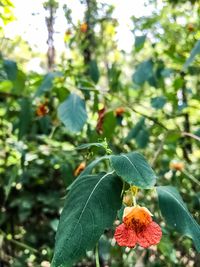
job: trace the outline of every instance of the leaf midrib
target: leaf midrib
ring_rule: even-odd
[[[109,175],[113,174],[115,172],[113,171],[108,173],[107,173],[103,176],[102,177],[97,183],[94,187],[89,196],[84,206],[78,219],[72,232],[71,233],[70,237],[68,238],[71,239],[71,237],[77,226],[79,224],[85,210],[93,194],[101,182]]]

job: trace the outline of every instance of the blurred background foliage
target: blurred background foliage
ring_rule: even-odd
[[[145,1],[154,10],[150,16],[132,17],[132,32],[135,42],[130,53],[119,49],[116,38],[118,22],[113,16],[114,7],[96,0],[81,0],[84,13],[84,20],[74,24],[71,11],[66,2],[63,9],[66,20],[66,29],[64,40],[66,49],[59,58],[54,46],[54,27],[59,1],[50,0],[44,3],[46,14],[46,24],[48,32],[48,54],[37,53],[19,36],[12,40],[5,38],[4,26],[11,21],[15,20],[14,1],[2,0],[0,4],[0,34],[1,38],[0,73],[0,199],[1,206],[0,221],[0,266],[20,267],[25,266],[50,266],[53,250],[55,233],[66,193],[66,189],[76,177],[81,168],[97,157],[104,155],[104,149],[93,147],[80,151],[75,148],[81,144],[107,140],[110,147],[115,153],[137,150],[142,152],[154,168],[158,176],[157,185],[172,185],[177,187],[195,219],[200,223],[200,172],[199,168],[200,158],[200,61],[198,43],[200,36],[200,1],[191,0]],[[155,193],[150,191],[140,191],[139,196],[139,203],[148,207],[163,226],[163,237],[159,246],[144,250],[140,248],[130,249],[117,247],[113,239],[113,229],[109,229],[101,239],[99,244],[101,265],[117,267],[146,266],[200,266],[200,257],[195,251],[191,240],[181,236],[164,223],[158,211],[158,204]],[[73,92],[85,102],[87,114],[87,121],[80,122],[78,111],[71,114],[69,118],[58,116],[58,108],[69,96]],[[27,71],[27,62],[36,57],[40,58],[42,72]],[[94,252],[90,251],[85,259],[75,266],[94,266]],[[81,131],[66,128],[66,120],[76,122]],[[97,168],[107,168],[106,162],[102,162]],[[189,63],[186,60],[193,55]],[[196,50],[191,53],[196,44]]]

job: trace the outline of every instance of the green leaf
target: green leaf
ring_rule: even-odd
[[[102,136],[107,138],[108,139],[112,138],[113,137],[113,133],[116,126],[117,125],[117,121],[113,111],[111,111],[106,113],[103,121],[103,127],[102,125],[103,130],[103,134]]]
[[[89,64],[89,72],[91,79],[95,82],[93,83],[97,83],[99,80],[99,71],[98,66],[96,60],[91,60]]]
[[[0,91],[3,92],[7,92],[11,91],[11,90],[13,87],[13,83],[12,82],[8,80],[3,80],[5,81],[1,81],[0,84]]]
[[[58,108],[58,115],[59,119],[63,122],[66,128],[71,132],[77,132],[81,131],[84,125],[87,120],[87,115],[85,107],[85,103],[83,99],[81,99],[78,95],[74,94],[70,94],[70,95]]]
[[[196,56],[196,55],[200,53],[200,40],[198,40],[195,45],[191,52],[189,57],[186,61],[183,67],[184,70],[193,62]]]
[[[143,116],[136,124],[134,128],[132,128],[125,139],[125,142],[129,142],[132,138],[136,138],[136,137],[142,128],[145,122],[145,118]]]
[[[52,267],[69,267],[77,260],[84,256],[86,251],[93,249],[93,248],[106,228],[112,227],[113,222],[116,217],[117,211],[121,205],[121,200],[120,196],[122,188],[122,184],[119,178],[109,173],[102,173],[97,175],[87,175],[77,179],[73,185],[67,196],[60,220],[56,237],[56,242],[54,256],[53,258]]]
[[[41,95],[46,92],[50,91],[53,87],[53,82],[55,78],[61,76],[61,73],[57,72],[53,72],[51,73],[47,73],[49,74],[45,75],[44,79],[41,84],[38,88],[35,95],[37,97]]]
[[[141,50],[144,46],[144,44],[146,39],[146,35],[142,35],[144,36],[136,36],[135,39],[135,49],[137,52]]]
[[[145,148],[147,145],[149,141],[149,132],[145,125],[144,125],[139,132],[135,139],[137,144],[139,148]]]
[[[155,97],[151,99],[151,106],[156,109],[162,109],[166,103],[166,97],[162,96],[158,97]]]
[[[93,147],[93,146],[105,149],[105,144],[103,143],[85,143],[87,144],[83,144],[75,148],[78,150],[87,149]]]
[[[18,135],[19,140],[24,136],[30,131],[31,122],[32,118],[32,112],[30,100],[27,98],[23,98],[20,103],[21,108],[19,116],[19,122],[18,126],[19,130]]]
[[[103,156],[99,158],[98,158],[93,161],[81,172],[80,176],[87,175],[85,174],[90,174],[95,166],[100,162],[105,159],[110,159],[111,156],[110,155],[107,155]]]
[[[145,84],[144,83],[144,82],[149,80],[153,75],[153,64],[152,60],[147,60],[145,61],[138,65],[138,66],[135,72],[132,77],[133,82],[139,85]]]
[[[130,152],[132,153],[118,155],[116,156],[111,156],[110,161],[111,159],[111,164],[114,169],[119,176],[123,178],[126,182],[132,185],[134,185],[141,188],[146,189],[152,188],[155,184],[156,180],[156,176],[154,172],[143,156],[137,152]]]
[[[4,60],[3,65],[4,63],[4,68],[7,74],[8,79],[12,81],[16,80],[17,76],[18,69],[17,66],[16,62],[15,62],[11,60]]]
[[[146,127],[145,123],[145,119],[142,117],[136,124],[134,128],[132,128],[128,134],[129,135],[125,138],[125,142],[128,143],[133,137],[136,141],[137,145],[141,148],[145,148],[147,145],[149,141],[149,132],[147,128]]]
[[[166,223],[182,234],[188,236],[192,238],[195,246],[198,252],[200,252],[200,227],[191,215],[177,190],[174,187],[170,186],[161,186],[157,188],[157,189],[159,201],[159,205],[161,210],[161,212],[166,221]]]

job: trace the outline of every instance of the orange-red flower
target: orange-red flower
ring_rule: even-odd
[[[48,106],[45,104],[41,104],[37,107],[36,112],[37,116],[42,117],[46,115],[49,111]]]
[[[125,108],[123,107],[118,107],[115,111],[116,116],[123,116],[121,115],[125,112]]]
[[[82,33],[86,33],[88,29],[88,24],[85,22],[80,25],[80,30]]]
[[[160,226],[152,220],[152,215],[148,209],[144,207],[137,206],[133,207],[128,207],[124,208],[123,223],[119,225],[116,229],[115,234],[114,236],[117,242],[120,246],[124,246],[132,248],[137,244],[138,244],[142,247],[146,248],[152,245],[155,245],[159,243],[162,236],[162,232]]]
[[[184,163],[182,162],[171,162],[170,164],[170,168],[173,170],[179,171],[183,171],[184,169]]]

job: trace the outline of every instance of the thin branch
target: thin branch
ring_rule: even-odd
[[[22,248],[27,249],[33,252],[34,253],[38,253],[38,251],[34,248],[33,248],[26,244],[13,239],[10,239],[8,238],[6,233],[1,229],[0,228],[0,233],[2,234],[5,239],[14,244]]]
[[[200,137],[191,133],[185,132],[180,133],[184,136],[187,136],[197,140],[200,141]]]

